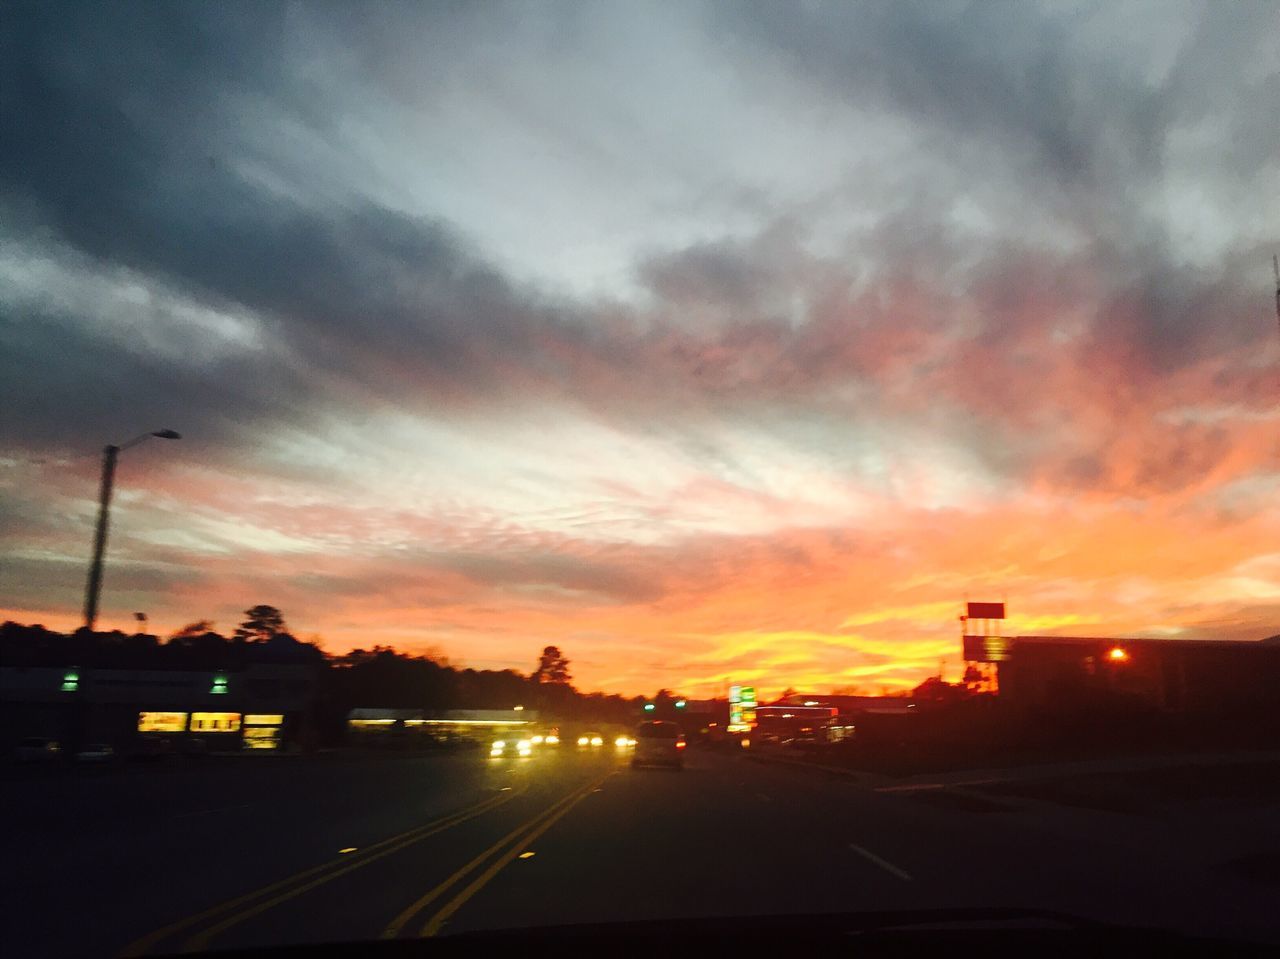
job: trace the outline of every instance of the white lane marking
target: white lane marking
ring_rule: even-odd
[[[978,786],[1011,781],[996,779],[976,779],[946,783],[924,783],[877,787],[874,791],[885,793],[908,792],[934,790],[962,787]]]
[[[848,848],[903,881],[912,881],[912,877],[905,871],[890,863],[868,850],[854,843],[850,843]]]

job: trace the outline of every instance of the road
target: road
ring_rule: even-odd
[[[6,870],[0,888],[7,952],[28,956],[114,956],[242,946],[450,934],[469,930],[638,919],[969,906],[1041,907],[1117,922],[1280,941],[1280,918],[1272,907],[1280,878],[1280,836],[1272,768],[1263,784],[1217,796],[1193,770],[1196,795],[1176,800],[1110,804],[1077,783],[1058,795],[1051,782],[889,783],[692,748],[685,771],[631,770],[613,747],[589,750],[562,747],[519,760],[472,754],[425,758],[332,756],[227,759],[171,765],[53,771],[4,782]]]

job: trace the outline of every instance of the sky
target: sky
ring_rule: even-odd
[[[1007,633],[1257,639],[1280,631],[1280,359],[1271,257],[1280,247],[1280,7],[1273,3],[645,3],[7,4],[0,39],[0,617],[73,629],[82,609],[102,447],[160,427],[180,430],[181,441],[150,440],[120,455],[99,627],[132,629],[139,610],[161,635],[198,618],[229,632],[250,604],[278,605],[295,631],[334,652],[381,643],[481,668],[533,668],[542,645],[560,645],[581,689],[716,695],[729,683],[875,693],[961,672],[958,616],[964,599],[1008,601]]]

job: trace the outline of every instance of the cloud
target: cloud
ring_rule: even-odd
[[[939,608],[972,588],[1009,589],[1033,628],[1193,631],[1208,623],[1242,636],[1274,613],[1255,568],[1274,529],[1276,347],[1265,264],[1277,236],[1280,131],[1265,112],[1280,96],[1273,6],[1096,8],[882,4],[653,7],[563,5],[196,7],[17,5],[5,19],[0,95],[6,151],[0,152],[0,532],[11,564],[0,605],[32,615],[75,617],[100,444],[166,425],[185,432],[179,448],[139,447],[123,461],[108,581],[114,608],[145,608],[160,623],[275,601],[340,645],[386,638],[523,663],[530,640],[572,643],[591,683],[706,686],[755,667],[796,686],[834,677],[908,685],[955,644]]]

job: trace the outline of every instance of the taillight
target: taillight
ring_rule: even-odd
[[[685,741],[677,741],[676,746],[677,749],[684,749],[687,745]]]

